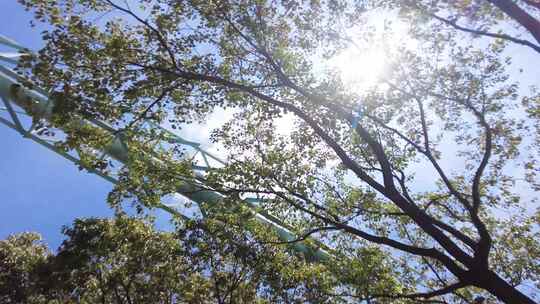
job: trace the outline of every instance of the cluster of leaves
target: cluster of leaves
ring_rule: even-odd
[[[38,86],[50,91],[58,102],[53,124],[67,132],[66,146],[87,155],[86,167],[103,166],[88,150],[107,148],[108,137],[90,132],[73,121],[80,117],[107,122],[128,134],[126,168],[110,200],[116,204],[127,196],[134,196],[142,206],[154,207],[165,194],[211,190],[228,196],[208,214],[208,222],[232,227],[251,241],[279,243],[273,234],[256,225],[243,235],[240,231],[252,222],[236,215],[244,193],[258,195],[262,202],[256,208],[280,217],[284,225],[299,235],[298,242],[316,234],[326,246],[335,248],[333,277],[345,282],[343,295],[368,299],[428,299],[437,297],[441,301],[469,302],[479,292],[507,303],[533,303],[532,299],[515,286],[538,283],[538,251],[532,250],[524,257],[517,247],[538,248],[538,213],[527,207],[538,191],[538,93],[525,91],[508,72],[513,60],[504,57],[507,43],[517,43],[539,52],[537,43],[493,30],[513,22],[521,33],[540,41],[538,18],[511,0],[443,1],[208,1],[18,0],[36,13],[36,18],[53,26],[43,34],[45,47],[19,67]],[[317,65],[348,47],[369,43],[374,31],[365,22],[364,15],[388,8],[398,10],[397,16],[408,22],[413,48],[404,40],[386,51],[390,67],[378,87],[361,93],[347,86],[334,71],[325,71]],[[145,119],[177,128],[201,119],[217,107],[237,111],[233,119],[214,132],[212,139],[225,146],[229,154],[227,166],[211,171],[205,178],[195,177],[185,162],[181,162],[182,151],[148,149],[155,135],[144,128]],[[367,287],[363,271],[378,263],[360,264],[370,257],[392,259],[394,272],[382,272],[375,280],[380,292]],[[431,184],[419,186],[414,174],[428,170]],[[286,135],[278,132],[275,124],[293,118]],[[462,26],[460,17],[481,28],[473,29]],[[530,193],[521,193],[515,189],[532,185]],[[351,37],[350,32],[359,28],[362,38]],[[535,1],[524,1],[531,10],[536,10]],[[183,188],[187,180],[199,186]],[[350,273],[340,266],[355,265]],[[194,239],[208,242],[203,233]],[[362,113],[358,113],[358,100],[362,99]],[[223,234],[216,238],[232,242]],[[502,210],[512,215],[500,216]]]
[[[179,224],[175,232],[157,232],[148,221],[121,216],[113,220],[91,218],[75,221],[72,226],[63,229],[66,239],[55,253],[50,252],[36,233],[21,233],[0,241],[1,272],[0,279],[0,300],[4,303],[306,303],[338,303],[346,300],[335,293],[337,282],[324,265],[310,264],[298,257],[257,242],[250,241],[238,231],[225,227],[222,222],[213,221],[199,222],[192,221]],[[374,269],[383,257],[375,257],[372,252],[371,264]],[[356,272],[351,280],[357,280],[361,275]],[[349,272],[359,268],[348,266]],[[373,275],[381,275],[373,271],[366,271]]]

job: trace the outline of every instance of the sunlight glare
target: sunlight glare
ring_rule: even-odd
[[[339,72],[344,84],[354,90],[371,87],[377,83],[384,74],[388,64],[384,51],[377,48],[361,51],[354,48],[349,48],[336,57],[334,63],[336,68]]]
[[[390,12],[386,11],[366,16],[366,23],[362,28],[352,29],[346,34],[354,41],[350,46],[339,53],[328,62],[328,67],[336,72],[341,78],[346,88],[352,91],[359,93],[367,89],[373,88],[381,83],[390,71],[392,64],[392,53],[397,51],[398,47],[415,48],[415,42],[408,33],[409,26],[397,17],[395,12]]]

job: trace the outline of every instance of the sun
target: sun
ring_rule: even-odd
[[[379,12],[366,16],[366,22],[361,28],[351,29],[345,35],[353,42],[346,48],[341,51],[328,62],[328,67],[335,72],[337,72],[346,88],[355,92],[361,92],[384,83],[386,76],[388,76],[392,68],[393,55],[399,47],[404,47],[408,49],[416,49],[416,42],[409,34],[409,25],[397,17],[395,12]]]
[[[389,66],[389,59],[383,48],[372,48],[364,50],[359,50],[352,47],[347,49],[334,58],[333,65],[338,72],[345,86],[353,90],[362,90],[372,87],[380,82],[386,71]]]

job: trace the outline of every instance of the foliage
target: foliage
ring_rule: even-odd
[[[41,266],[46,264],[50,253],[44,244],[41,243],[40,235],[33,233],[22,233],[18,235],[10,236],[4,240],[0,241],[0,301],[3,303],[26,303],[37,302],[42,299],[37,291],[40,287],[40,281],[34,279],[39,276]]]
[[[26,233],[11,236],[0,242],[2,258],[2,289],[0,293],[3,303],[210,303],[339,303],[330,293],[336,282],[323,265],[310,264],[303,260],[246,238],[218,223],[204,222],[191,222],[183,224],[174,232],[158,232],[145,220],[120,216],[113,220],[91,218],[75,220],[72,226],[63,228],[66,239],[53,255],[40,243],[38,234]]]
[[[506,58],[505,46],[512,41],[536,50],[533,42],[505,34],[470,30],[456,23],[461,16],[493,30],[515,22],[520,33],[538,39],[536,13],[527,13],[514,1],[205,1],[19,0],[36,14],[36,19],[52,24],[52,29],[43,33],[46,46],[19,68],[39,86],[51,91],[58,105],[52,125],[66,130],[69,147],[104,147],[104,136],[81,133],[81,127],[70,123],[76,117],[98,119],[125,130],[130,153],[125,174],[109,199],[116,205],[126,196],[133,196],[140,206],[154,207],[162,196],[178,191],[180,181],[200,182],[182,159],[182,150],[153,151],[167,160],[159,165],[146,161],[149,149],[144,145],[156,136],[143,126],[145,119],[179,128],[204,119],[212,111],[221,107],[235,112],[234,118],[215,131],[211,138],[229,151],[227,166],[213,170],[203,180],[206,186],[227,196],[222,205],[206,209],[210,223],[215,220],[234,230],[251,225],[250,213],[236,212],[243,206],[239,199],[246,193],[258,195],[264,201],[256,207],[278,217],[303,240],[316,235],[332,252],[333,277],[344,284],[336,290],[346,299],[427,300],[469,302],[478,294],[508,303],[534,303],[518,286],[538,283],[538,211],[531,210],[538,188],[538,94],[534,89],[529,92],[510,76],[511,58]],[[337,71],[324,68],[321,63],[352,47],[362,49],[380,43],[389,65],[376,86],[360,91],[344,82]],[[408,24],[408,37],[383,36],[380,42],[366,18],[385,10]],[[381,258],[390,259],[394,269],[375,278],[376,290],[367,288],[365,272]],[[278,243],[275,235],[255,226],[246,236],[260,242]],[[278,132],[277,125],[291,120],[286,132]],[[417,178],[425,170],[429,181],[421,185]],[[284,272],[295,270],[279,262]],[[440,14],[452,14],[458,17],[446,19]],[[99,167],[90,160],[86,166]],[[375,263],[362,263],[371,257]]]

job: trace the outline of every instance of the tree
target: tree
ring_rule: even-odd
[[[34,233],[24,233],[11,236],[0,242],[2,258],[2,289],[0,295],[4,303],[299,303],[303,302],[326,303],[331,300],[329,292],[335,283],[322,266],[307,263],[296,257],[274,250],[242,236],[234,237],[232,231],[217,223],[195,221],[183,224],[174,232],[157,232],[147,220],[119,216],[115,219],[77,219],[71,227],[64,227],[63,232],[67,237],[55,254],[49,252]]]
[[[537,172],[539,95],[534,89],[526,93],[507,73],[512,61],[503,57],[508,36],[478,43],[462,33],[401,10],[401,18],[409,21],[409,39],[417,45],[381,43],[390,65],[379,85],[359,92],[344,83],[338,73],[322,69],[317,65],[352,45],[361,48],[371,44],[374,33],[363,16],[376,13],[381,1],[340,2],[336,1],[145,1],[125,2],[108,0],[58,1],[19,0],[36,13],[36,18],[53,26],[43,36],[46,44],[36,57],[21,66],[37,85],[51,91],[58,104],[52,126],[67,130],[67,147],[103,146],[103,136],[84,133],[65,122],[75,115],[103,120],[123,128],[135,150],[153,134],[146,131],[143,118],[160,123],[168,120],[175,129],[201,119],[215,108],[235,109],[235,118],[213,133],[213,139],[229,150],[228,166],[214,170],[206,178],[206,185],[232,199],[223,205],[234,209],[244,193],[258,194],[264,202],[257,207],[272,212],[298,233],[299,241],[315,235],[333,250],[334,259],[329,264],[361,265],[364,255],[356,256],[356,249],[372,245],[394,261],[395,276],[403,286],[360,294],[365,282],[340,273],[340,268],[333,272],[348,286],[356,286],[338,295],[351,298],[423,300],[470,302],[477,293],[508,303],[534,303],[533,297],[517,287],[522,284],[539,284],[538,213],[526,208],[538,189]],[[170,168],[157,168],[132,155],[122,182],[110,198],[114,204],[130,193],[147,208],[164,195],[176,191],[175,181],[193,178],[188,164],[171,162]],[[488,1],[496,6],[481,6],[495,13],[484,18],[482,22],[501,24],[497,8],[515,20],[535,36],[536,31],[507,9],[511,1]],[[413,174],[428,170],[432,184],[420,187]],[[253,236],[262,241],[276,243],[275,237],[257,229]],[[292,119],[288,132],[276,132],[276,125]],[[245,223],[232,215],[223,219],[241,227]],[[530,185],[530,193],[520,193],[515,186]],[[224,208],[209,213],[209,218],[219,217]],[[448,10],[456,8],[451,2],[441,2]],[[454,159],[453,170],[448,170],[448,159]],[[351,27],[359,34],[351,38]],[[169,150],[162,156],[173,159]],[[419,6],[421,12],[434,13]]]
[[[39,285],[34,279],[39,272],[39,268],[46,262],[50,254],[45,245],[41,243],[41,239],[39,235],[34,233],[22,233],[18,235],[10,236],[4,240],[0,241],[0,299],[2,303],[30,303],[39,301]]]

